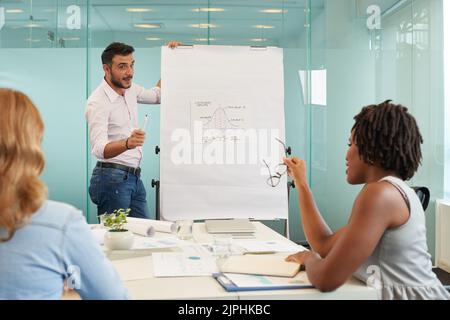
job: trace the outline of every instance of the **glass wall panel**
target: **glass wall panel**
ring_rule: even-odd
[[[85,123],[83,114],[86,95],[86,1],[51,0],[39,1],[27,0],[25,1],[0,1],[0,32],[0,87],[7,87],[22,91],[30,97],[39,109],[45,124],[45,134],[43,142],[46,164],[42,178],[48,186],[50,199],[67,202],[86,212],[86,146]]]
[[[311,54],[311,108],[312,112],[311,167],[311,184],[320,209],[332,228],[336,229],[347,223],[354,199],[362,187],[347,185],[345,175],[345,156],[354,116],[365,106],[391,99],[408,107],[417,120],[423,136],[423,163],[415,177],[410,181],[410,185],[424,185],[430,188],[433,199],[442,197],[443,175],[443,136],[442,25],[442,1],[434,0],[399,1],[395,0],[346,0],[342,1],[324,0],[322,9],[312,7]],[[434,203],[427,210],[428,237],[430,252],[434,253]],[[322,72],[326,70],[326,81],[314,80],[314,73]],[[326,102],[318,103],[318,94],[326,91]]]
[[[444,140],[445,159],[444,192],[444,199],[450,199],[450,90],[446,89],[444,94],[445,106],[444,105],[445,111],[444,117],[445,119],[445,129]],[[450,88],[450,2],[446,0],[443,4],[443,35],[444,75],[444,88]]]

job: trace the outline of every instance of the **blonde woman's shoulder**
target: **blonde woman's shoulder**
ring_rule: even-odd
[[[44,224],[58,228],[63,228],[71,221],[75,220],[84,219],[82,211],[71,205],[66,203],[50,200],[46,200],[38,211],[34,214],[32,219],[33,223]]]

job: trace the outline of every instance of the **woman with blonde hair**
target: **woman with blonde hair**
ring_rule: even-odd
[[[84,299],[124,299],[128,296],[117,274],[92,235],[81,212],[70,205],[48,200],[46,187],[39,177],[43,170],[45,162],[41,146],[44,129],[44,124],[37,109],[26,95],[20,92],[8,89],[0,89],[0,246],[0,299],[60,299],[63,293],[65,282]]]

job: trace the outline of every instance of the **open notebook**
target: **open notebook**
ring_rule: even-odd
[[[300,271],[300,265],[293,262],[286,262],[285,260],[286,256],[269,254],[267,255],[255,255],[247,254],[249,255],[235,256],[231,256],[224,261],[220,267],[220,271],[224,273],[236,273],[258,275],[263,275],[287,277],[293,277]]]

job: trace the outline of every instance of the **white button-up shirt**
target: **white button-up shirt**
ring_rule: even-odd
[[[104,79],[102,82],[91,95],[88,99],[85,114],[88,124],[90,145],[92,154],[100,161],[105,162],[117,163],[136,168],[139,166],[142,158],[142,147],[138,147],[128,150],[113,158],[107,159],[104,158],[104,150],[106,145],[111,142],[128,138],[131,134],[133,130],[138,128],[138,113],[137,111],[138,103],[153,104],[160,103],[160,89],[157,87],[150,89],[146,89],[133,83],[129,89],[126,89],[123,96],[114,91]]]

